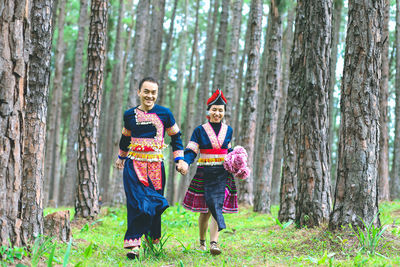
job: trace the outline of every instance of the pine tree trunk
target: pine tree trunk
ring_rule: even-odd
[[[395,67],[396,71],[395,82],[395,93],[396,97],[395,114],[395,127],[394,146],[392,168],[391,172],[390,187],[390,198],[393,200],[400,198],[400,53],[396,52],[400,50],[400,0],[396,0],[396,36],[395,40],[396,54],[396,60]]]
[[[389,187],[389,147],[388,125],[389,119],[388,115],[389,77],[389,16],[390,9],[389,11],[390,4],[389,0],[385,0],[384,13],[383,31],[383,35],[382,39],[385,40],[382,50],[382,76],[380,84],[380,119],[379,123],[380,127],[380,137],[379,144],[380,148],[379,153],[378,180],[379,178],[379,200],[383,200],[388,201],[390,196]]]
[[[296,11],[295,30],[292,49],[290,58],[290,72],[286,111],[284,123],[283,152],[283,161],[281,182],[280,191],[280,206],[278,218],[281,222],[292,220],[295,220],[296,212],[297,188],[297,174],[298,148],[297,143],[299,139],[299,124],[301,107],[300,104],[300,86],[303,76],[303,71],[301,68],[304,63],[305,51],[303,48],[304,44],[303,32],[307,31],[304,19],[306,16],[304,7],[297,5]]]
[[[248,165],[252,170],[253,163],[254,141],[255,137],[257,104],[258,84],[260,62],[260,50],[262,26],[263,5],[261,0],[252,0],[250,12],[250,39],[247,64],[246,83],[246,97],[244,103],[243,115],[241,121],[241,131],[239,144],[245,148],[248,154]],[[240,182],[239,187],[238,201],[247,204],[252,205],[253,201],[253,185],[252,187],[254,172],[247,179]]]
[[[286,112],[287,92],[289,84],[289,64],[291,47],[293,43],[293,26],[294,14],[295,8],[291,8],[288,12],[288,16],[287,25],[286,29],[283,35],[283,49],[282,62],[281,95],[279,103],[277,130],[275,142],[274,156],[274,160],[272,174],[272,185],[271,200],[272,204],[279,204],[279,197],[281,174],[282,167],[283,147],[284,125],[284,120]]]
[[[147,42],[149,50],[146,67],[146,76],[150,76],[158,80],[159,78],[160,67],[161,57],[161,48],[164,30],[163,26],[165,9],[165,0],[158,0],[156,1],[152,1],[151,18],[151,29],[149,33],[150,40]]]
[[[188,83],[187,81],[188,94],[186,104],[186,109],[187,115],[184,126],[184,146],[189,142],[192,133],[195,127],[195,110],[197,106],[196,103],[197,96],[196,91],[196,86],[198,82],[199,76],[200,63],[198,48],[198,36],[199,16],[200,0],[196,0],[196,18],[195,27],[193,35],[192,53],[190,62]],[[189,181],[191,177],[191,171],[189,171],[187,175],[180,177],[178,188],[176,191],[174,202],[180,202],[183,198],[187,188]],[[194,57],[196,58],[195,65],[195,70],[194,81],[192,81],[192,69],[194,62]],[[194,163],[189,170],[193,169]]]
[[[237,86],[238,90],[234,93],[234,100],[235,106],[233,110],[232,109],[234,116],[232,120],[235,123],[231,124],[232,128],[237,130],[234,132],[233,143],[236,143],[236,140],[239,140],[240,132],[240,119],[243,113],[242,98],[244,90],[243,81],[244,66],[247,58],[249,45],[250,41],[250,32],[251,28],[250,25],[251,21],[252,20],[248,19],[246,24],[247,26],[246,28],[245,45],[241,61],[240,62],[238,77],[237,82]]]
[[[137,100],[137,92],[140,81],[143,77],[146,59],[145,49],[147,45],[146,40],[147,31],[147,27],[149,12],[150,5],[148,0],[139,0],[136,13],[137,13],[136,17],[135,34],[133,48],[133,57],[132,59],[133,65],[131,73],[128,102],[128,107],[132,107],[136,106]]]
[[[80,87],[82,79],[83,55],[86,31],[88,22],[88,0],[80,0],[80,12],[78,25],[79,25],[75,51],[74,69],[71,92],[71,115],[68,129],[67,152],[67,160],[64,178],[67,182],[63,189],[64,192],[61,203],[63,205],[73,205],[75,186],[76,186],[77,168],[77,157],[79,117],[79,112],[80,108],[79,105]]]
[[[78,165],[78,184],[75,203],[76,217],[93,218],[99,213],[98,192],[97,161],[97,133],[99,126],[99,117],[101,105],[101,97],[103,89],[105,56],[107,27],[107,14],[108,0],[92,0],[91,5],[91,16],[89,32],[88,55],[88,64],[87,85],[81,105],[80,124],[80,132],[78,140],[79,144]]]
[[[298,1],[299,9],[305,8],[300,13],[306,15],[299,24],[305,25],[305,29],[302,33],[303,37],[303,48],[305,57],[302,64],[296,66],[301,70],[299,83],[297,84],[301,99],[302,106],[300,118],[300,133],[297,142],[299,153],[297,173],[298,177],[298,196],[296,204],[296,221],[298,225],[310,227],[318,226],[322,223],[328,222],[331,206],[329,160],[329,137],[328,133],[329,119],[329,86],[331,34],[331,20],[332,0],[315,1]]]
[[[226,107],[225,118],[227,124],[231,124],[232,128],[234,126],[234,112],[237,112],[236,106],[234,100],[238,90],[241,89],[237,85],[238,53],[239,42],[240,36],[240,31],[242,16],[242,12],[243,0],[235,0],[232,5],[232,26],[229,55],[226,73],[225,80],[224,84],[225,94],[228,104]],[[238,130],[234,128],[233,129]]]
[[[228,32],[228,26],[229,12],[230,0],[222,0],[222,11],[220,15],[220,20],[218,36],[217,42],[215,62],[215,66],[213,80],[213,87],[214,89],[218,88],[223,89],[225,88],[224,84],[225,70],[224,61],[225,57],[226,43]]]
[[[129,53],[132,43],[133,37],[132,39],[133,20],[132,23],[128,28],[125,42],[125,53],[122,64],[120,66],[121,75],[119,75],[119,80],[117,93],[116,98],[117,103],[123,103],[123,98],[125,90],[125,80],[126,74],[127,64]],[[113,166],[112,174],[113,172],[112,180],[114,184],[113,188],[114,188],[112,196],[112,205],[120,205],[126,202],[126,200],[122,177],[122,170],[121,170]],[[123,109],[123,105],[117,105],[115,112],[115,120],[113,134],[113,157],[116,158],[118,154],[119,148],[120,132],[122,128]],[[128,10],[132,10],[132,0],[129,0],[128,5]]]
[[[176,15],[176,11],[178,2],[178,0],[174,0],[174,4],[172,12],[171,20],[170,25],[169,32],[166,38],[166,47],[164,51],[161,70],[160,79],[159,93],[158,97],[160,105],[164,105],[166,99],[166,95],[167,95],[164,89],[164,87],[166,88],[165,84],[168,80],[168,76],[167,65],[170,60],[171,52],[171,46],[174,28],[174,23]]]
[[[102,177],[101,180],[103,183],[102,187],[103,189],[103,197],[102,199],[103,203],[108,203],[111,199],[111,195],[109,194],[113,192],[113,184],[112,186],[110,179],[110,168],[112,163],[113,155],[113,145],[114,135],[120,135],[120,130],[114,131],[113,123],[117,120],[115,109],[117,108],[118,102],[116,102],[117,96],[117,92],[122,89],[118,88],[121,71],[121,66],[123,58],[122,52],[122,33],[123,27],[122,20],[124,15],[125,9],[124,4],[124,0],[119,0],[118,22],[116,32],[116,36],[114,50],[114,62],[112,76],[112,87],[110,93],[109,104],[109,108],[108,110],[109,114],[108,119],[105,123],[105,148],[102,160],[101,169],[102,167],[101,173]]]
[[[332,45],[331,54],[330,77],[329,102],[329,144],[331,156],[330,157],[331,161],[329,165],[330,165],[331,180],[332,187],[335,183],[336,179],[336,166],[337,156],[333,157],[333,146],[335,131],[335,121],[336,119],[334,109],[334,92],[336,81],[336,71],[338,51],[339,39],[339,35],[341,27],[342,14],[343,0],[333,0],[334,6],[332,18]],[[337,155],[337,151],[335,151],[336,156]]]
[[[13,245],[22,246],[21,235],[21,227],[22,221],[19,216],[19,203],[21,192],[21,188],[23,168],[23,161],[24,115],[24,90],[26,86],[28,58],[24,57],[24,53],[28,48],[30,44],[30,30],[29,25],[31,25],[30,10],[26,10],[25,5],[30,3],[27,1],[16,2],[9,0],[3,1],[3,9],[0,18],[0,31],[3,35],[0,39],[0,75],[0,85],[1,89],[0,100],[0,145],[1,149],[0,158],[0,204],[0,244],[6,246]]]
[[[180,33],[179,47],[178,68],[176,87],[176,91],[174,103],[174,113],[178,126],[181,126],[182,118],[182,110],[181,105],[183,97],[184,81],[184,76],[186,69],[186,56],[187,30],[187,26],[188,8],[189,4],[188,0],[185,0],[184,5],[184,13],[183,24],[181,25],[182,29]],[[170,165],[169,174],[169,178],[167,182],[167,199],[169,203],[173,204],[174,199],[176,199],[175,194],[175,184],[176,176],[174,159],[171,152],[170,160],[173,164]]]
[[[64,62],[65,53],[64,36],[65,9],[66,1],[62,0],[59,4],[58,29],[58,34],[56,51],[55,66],[55,73],[53,83],[53,92],[54,102],[55,106],[51,111],[55,117],[54,124],[55,122],[54,130],[52,139],[54,138],[53,148],[52,150],[53,154],[49,156],[48,162],[51,164],[52,168],[50,175],[51,180],[50,187],[49,198],[49,202],[53,206],[57,207],[60,178],[60,134],[61,127],[62,105],[61,106],[62,101],[63,87],[62,83]]]
[[[19,218],[22,222],[21,229],[21,239],[23,244],[33,243],[36,237],[43,234],[43,190],[44,158],[46,130],[47,105],[50,71],[50,64],[52,37],[51,38],[52,28],[51,22],[52,18],[52,0],[33,0],[31,10],[31,29],[30,34],[32,51],[29,55],[29,63],[27,85],[25,93],[25,102],[24,137],[23,168],[22,191],[20,199],[19,212]],[[46,10],[49,12],[42,12]]]
[[[268,28],[267,42],[267,51],[263,52],[268,54],[266,61],[266,68],[264,74],[260,79],[264,79],[264,88],[260,88],[260,93],[263,92],[263,98],[258,98],[260,106],[262,100],[263,111],[260,120],[261,125],[258,138],[259,142],[254,145],[259,146],[258,153],[255,157],[257,161],[256,175],[254,177],[254,203],[253,210],[257,212],[266,213],[271,213],[271,191],[272,175],[273,159],[277,127],[278,111],[281,86],[281,64],[282,42],[282,31],[281,10],[282,8],[280,0],[271,0]]]
[[[379,127],[379,97],[381,70],[381,47],[384,40],[382,33],[384,14],[384,0],[369,2],[357,0],[350,0],[349,5],[349,14],[347,30],[345,58],[343,76],[343,83],[341,89],[341,120],[338,159],[338,167],[334,206],[329,225],[331,229],[337,229],[344,225],[363,226],[362,221],[369,223],[373,221],[375,226],[381,225],[378,214],[378,167],[377,162],[379,155],[379,138],[380,134]]]
[[[206,47],[200,84],[199,90],[200,94],[199,103],[202,111],[200,116],[198,117],[199,121],[196,124],[202,124],[206,115],[206,109],[204,106],[208,98],[210,93],[210,89],[209,85],[211,73],[211,66],[213,55],[215,35],[215,30],[217,19],[218,14],[219,0],[213,0],[214,6],[212,11],[212,5],[210,2],[210,9],[208,14],[207,31]]]

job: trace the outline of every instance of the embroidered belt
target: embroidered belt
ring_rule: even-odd
[[[223,164],[228,150],[226,149],[201,149],[200,152],[200,157],[198,161],[198,166],[210,166],[221,165]]]
[[[132,159],[133,160],[151,162],[160,162],[164,160],[164,155],[157,151],[138,151],[130,150],[128,153],[128,158]]]
[[[162,141],[160,142],[153,138],[138,138],[132,137],[131,139],[131,143],[129,146],[130,149],[136,151],[156,151],[160,152],[167,147],[169,146]]]

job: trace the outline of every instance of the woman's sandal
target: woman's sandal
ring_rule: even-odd
[[[206,244],[206,240],[201,240],[200,238],[200,243],[199,250],[204,251],[208,250],[207,249]]]
[[[210,253],[213,255],[218,255],[222,253],[221,249],[218,246],[217,242],[213,241],[211,241],[210,244]]]
[[[136,259],[134,258],[139,258],[139,256],[140,248],[138,247],[134,247],[127,253],[127,257],[132,260]]]

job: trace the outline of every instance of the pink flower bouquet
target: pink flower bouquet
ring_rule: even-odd
[[[231,153],[228,153],[225,158],[224,167],[227,171],[231,173],[236,177],[240,179],[245,179],[249,176],[250,172],[250,170],[247,166],[247,160],[248,156],[246,151],[243,147],[239,146],[236,146]]]

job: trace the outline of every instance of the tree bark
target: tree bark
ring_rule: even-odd
[[[167,94],[165,88],[166,88],[165,83],[167,83],[168,79],[168,75],[167,66],[170,60],[171,52],[171,46],[174,28],[174,23],[176,15],[176,11],[178,2],[178,0],[174,0],[174,4],[172,12],[171,20],[170,25],[169,32],[166,38],[166,47],[163,54],[162,67],[160,77],[159,95],[158,96],[160,105],[164,105]]]
[[[22,190],[20,198],[19,211],[19,218],[22,222],[21,229],[21,238],[23,246],[33,242],[35,238],[43,233],[43,197],[42,192],[43,188],[44,160],[44,149],[46,130],[47,105],[50,71],[50,64],[52,37],[51,38],[52,27],[51,23],[52,17],[52,1],[48,0],[33,0],[31,10],[31,16],[30,43],[32,48],[29,55],[29,62],[27,82],[25,90],[25,95],[24,142],[22,180]]]
[[[396,0],[396,36],[395,40],[396,54],[396,60],[395,67],[396,71],[395,78],[395,93],[396,97],[395,112],[395,127],[394,146],[392,168],[391,172],[390,187],[390,198],[393,200],[400,198],[400,53],[397,51],[400,51],[400,0]]]
[[[234,101],[235,105],[234,109],[232,109],[233,114],[234,114],[232,121],[235,122],[231,125],[233,129],[238,129],[238,130],[234,132],[234,136],[232,142],[236,144],[236,140],[239,140],[240,132],[240,119],[242,115],[243,111],[242,98],[244,90],[243,81],[244,66],[247,58],[249,48],[250,38],[250,32],[251,28],[250,25],[251,21],[252,20],[248,19],[246,25],[245,45],[242,57],[240,63],[238,77],[237,82],[237,86],[238,90],[234,93]],[[234,113],[233,110],[234,110],[236,111]]]
[[[30,44],[30,29],[31,21],[30,10],[24,7],[30,7],[30,1],[26,0],[17,2],[6,0],[0,13],[0,31],[3,35],[0,39],[0,79],[0,86],[1,90],[0,97],[0,184],[0,220],[0,244],[7,246],[13,245],[22,246],[21,233],[22,220],[19,215],[19,203],[21,192],[23,165],[24,117],[25,113],[24,108],[24,90],[26,86],[28,59],[25,54]]]
[[[198,41],[199,12],[200,4],[200,0],[196,0],[196,16],[195,27],[193,35],[192,53],[190,62],[189,73],[189,77],[187,82],[188,94],[186,104],[186,113],[187,113],[184,125],[184,145],[188,144],[192,133],[195,127],[195,112],[197,96],[196,87],[198,82],[199,76],[199,66],[200,58],[199,60]],[[179,180],[178,190],[174,190],[176,191],[174,202],[180,202],[183,198],[187,188],[189,181],[191,177],[191,171],[189,171],[187,175],[181,177],[180,182]],[[194,81],[192,81],[193,65],[195,63],[195,68]],[[194,63],[194,58],[197,60]],[[190,170],[193,168],[191,166]],[[197,164],[193,164],[193,166]]]
[[[224,84],[225,94],[228,104],[226,107],[225,118],[226,123],[229,124],[233,127],[234,121],[234,116],[233,111],[237,112],[236,106],[237,107],[234,96],[236,94],[240,87],[237,86],[238,70],[238,51],[240,35],[240,31],[242,16],[242,12],[243,0],[235,0],[232,4],[232,25],[229,56],[226,73],[225,80]]]
[[[301,107],[300,104],[300,86],[303,76],[303,71],[301,68],[304,63],[305,51],[303,48],[304,44],[304,37],[302,33],[306,31],[305,18],[305,8],[298,4],[296,8],[295,30],[290,62],[290,74],[285,118],[284,123],[283,152],[283,161],[281,182],[280,191],[280,206],[278,218],[281,222],[292,220],[295,220],[296,214],[297,186],[297,174],[298,148],[297,143],[299,139],[299,124]]]
[[[110,92],[109,105],[109,119],[105,123],[105,148],[102,160],[101,168],[103,195],[102,199],[103,203],[108,203],[111,199],[111,195],[109,194],[113,192],[113,186],[110,180],[110,168],[112,164],[113,154],[113,145],[114,135],[120,135],[120,130],[114,131],[114,123],[117,119],[115,109],[117,108],[118,102],[116,102],[117,96],[117,92],[122,89],[118,88],[121,71],[121,67],[123,58],[122,49],[122,35],[123,25],[122,21],[125,11],[124,0],[120,0],[119,3],[118,19],[116,32],[116,36],[114,50],[114,62],[112,76],[112,87]]]
[[[336,114],[334,111],[334,93],[336,81],[336,71],[338,51],[339,37],[340,30],[341,26],[342,14],[343,0],[333,0],[334,6],[332,18],[332,45],[331,54],[330,77],[329,102],[329,147],[331,155],[331,161],[329,165],[331,176],[331,183],[333,186],[336,180],[336,176],[337,156],[333,157],[333,145],[335,133],[335,126]],[[335,151],[336,156],[337,155],[337,151]]]
[[[46,236],[50,236],[55,237],[60,241],[65,243],[69,241],[72,235],[71,231],[70,220],[70,211],[68,210],[64,210],[62,211],[58,211],[47,215],[44,219],[44,225],[45,231],[44,231]]]
[[[273,159],[277,127],[278,111],[281,86],[281,64],[282,42],[282,29],[281,12],[282,8],[280,0],[271,0],[268,28],[267,42],[267,50],[263,52],[267,54],[265,73],[260,79],[265,79],[263,84],[265,88],[259,88],[262,93],[262,97],[258,96],[259,107],[263,101],[263,112],[259,113],[261,126],[259,129],[258,143],[254,144],[259,147],[258,152],[254,157],[257,161],[256,175],[254,177],[254,203],[253,210],[257,212],[266,213],[271,213],[271,189],[272,175]]]
[[[379,89],[381,74],[381,48],[383,44],[382,31],[384,15],[384,0],[369,2],[357,0],[350,0],[349,5],[349,14],[347,30],[345,58],[343,76],[343,82],[341,90],[341,120],[338,159],[338,168],[334,208],[330,217],[329,228],[337,229],[344,225],[363,226],[362,220],[367,223],[373,222],[375,226],[381,225],[378,214],[378,166],[377,162],[379,155],[379,138],[380,134],[379,123]]]
[[[382,39],[385,40],[383,44],[382,53],[382,78],[380,84],[380,119],[379,123],[380,127],[379,154],[378,176],[379,182],[379,190],[378,192],[380,200],[388,201],[390,197],[389,186],[389,144],[388,125],[389,119],[388,115],[389,79],[389,13],[390,4],[389,0],[385,0],[384,12],[383,31],[383,35]]]
[[[161,48],[164,30],[163,26],[165,9],[165,0],[158,0],[156,1],[152,1],[151,16],[151,30],[149,33],[150,38],[148,43],[149,52],[147,56],[146,72],[146,76],[150,76],[158,80],[159,78],[160,67],[161,57]]]
[[[91,14],[88,49],[88,62],[87,85],[81,105],[79,143],[78,168],[78,184],[75,203],[76,217],[93,218],[99,213],[98,192],[97,161],[97,133],[99,125],[99,116],[101,105],[101,98],[103,87],[106,42],[107,32],[107,12],[108,0],[92,0],[91,5]]]
[[[241,123],[240,144],[245,148],[248,154],[248,164],[251,170],[253,164],[253,160],[254,144],[256,124],[257,97],[258,91],[260,59],[260,50],[262,26],[263,5],[261,0],[252,0],[250,12],[250,39],[247,64],[246,83],[246,95]],[[252,205],[253,201],[253,190],[252,186],[254,174],[251,174],[247,179],[240,182],[239,185],[239,189],[238,200],[242,203]]]
[[[65,8],[66,2],[65,0],[61,0],[59,8],[58,25],[58,35],[56,48],[55,69],[55,73],[53,83],[53,91],[51,113],[49,123],[55,124],[49,126],[54,130],[48,134],[52,143],[47,144],[53,147],[48,150],[52,152],[46,156],[46,167],[47,163],[51,169],[49,173],[48,180],[50,183],[48,203],[52,206],[57,206],[60,180],[60,138],[61,122],[62,104],[61,106],[63,91],[62,79],[63,77],[63,70],[65,54],[64,36]]]
[[[146,59],[145,47],[147,46],[146,39],[147,31],[146,33],[148,20],[150,3],[149,4],[149,0],[140,0],[138,4],[136,13],[137,13],[136,17],[135,34],[133,48],[133,56],[132,60],[133,64],[129,90],[128,107],[132,107],[136,106],[137,102],[137,92],[140,81],[143,77]]]
[[[279,197],[281,174],[282,167],[283,147],[284,125],[284,120],[286,112],[287,94],[289,83],[289,63],[291,47],[293,43],[293,27],[294,13],[295,9],[293,6],[288,12],[287,26],[283,35],[283,47],[282,64],[281,95],[279,103],[277,130],[275,142],[274,156],[274,160],[272,174],[272,185],[271,200],[272,204],[279,204]]]
[[[126,36],[125,45],[125,52],[122,64],[120,66],[121,75],[119,75],[119,80],[117,93],[116,98],[117,103],[123,103],[123,98],[125,90],[125,81],[128,57],[130,53],[130,49],[132,45],[132,33],[133,25],[134,21],[132,19],[132,24],[128,28]],[[112,200],[112,205],[120,205],[126,202],[126,200],[122,177],[122,170],[121,170],[113,166],[113,172],[112,181],[114,181]],[[112,154],[115,158],[118,154],[119,148],[120,132],[122,128],[123,109],[123,105],[117,105],[115,111],[115,120],[113,134],[113,152]],[[132,0],[129,0],[128,5],[128,10],[132,10]]]
[[[310,227],[318,226],[322,223],[328,222],[331,206],[329,160],[329,114],[329,83],[331,47],[331,20],[332,0],[322,0],[317,2],[304,0],[298,2],[299,9],[306,9],[299,14],[305,14],[305,18],[298,18],[305,21],[299,23],[305,25],[306,29],[302,33],[304,42],[302,47],[304,55],[303,64],[295,66],[301,70],[300,77],[300,83],[297,84],[301,99],[300,131],[297,143],[299,151],[298,166],[298,196],[296,204],[296,221],[298,225]]]
[[[215,34],[215,30],[217,19],[218,14],[219,0],[213,0],[214,6],[212,11],[212,5],[210,2],[210,9],[208,15],[207,30],[207,34],[205,55],[203,63],[203,67],[201,77],[199,92],[200,92],[199,105],[202,111],[200,116],[198,118],[199,120],[197,124],[201,124],[206,116],[206,109],[204,106],[206,103],[210,93],[210,85],[209,87],[211,72],[211,66],[213,54],[214,46]]]
[[[186,56],[187,30],[187,26],[188,8],[189,4],[188,0],[185,0],[184,5],[184,16],[182,26],[182,30],[180,33],[179,43],[180,42],[179,46],[178,69],[176,87],[174,110],[176,121],[179,127],[181,127],[182,117],[182,110],[181,105],[183,97],[184,80],[184,76],[186,71]],[[169,173],[167,184],[167,199],[169,203],[173,204],[173,201],[176,199],[175,194],[175,180],[176,176],[175,165],[173,155],[171,152],[170,161],[173,164],[170,164]]]
[[[225,57],[226,43],[228,32],[228,26],[229,12],[230,0],[222,0],[222,11],[220,15],[220,20],[218,36],[217,43],[217,48],[215,60],[215,64],[213,80],[213,87],[214,89],[218,88],[223,89],[226,87],[224,86],[225,68],[224,61]]]
[[[64,192],[61,203],[63,205],[73,205],[74,195],[74,190],[76,185],[77,169],[77,157],[79,117],[79,113],[80,107],[79,108],[80,87],[82,79],[83,55],[86,31],[88,22],[88,0],[80,0],[80,10],[78,26],[78,34],[75,51],[74,70],[71,91],[71,115],[68,129],[67,152],[67,160],[64,178],[67,182],[64,187]]]

